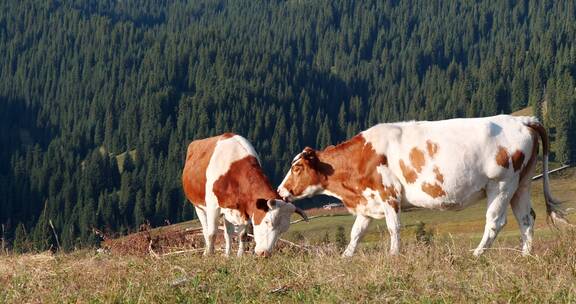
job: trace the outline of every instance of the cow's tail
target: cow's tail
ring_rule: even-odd
[[[548,136],[544,126],[540,122],[536,121],[531,121],[524,124],[529,128],[537,132],[542,141],[543,151],[543,189],[546,206],[547,213],[549,222],[550,222],[554,225],[561,223],[570,225],[566,219],[564,210],[561,208],[561,204],[559,201],[552,197],[550,190],[548,169],[549,141]]]

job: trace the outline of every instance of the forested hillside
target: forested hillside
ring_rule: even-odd
[[[193,209],[184,201],[179,178],[187,145],[191,140],[230,131],[244,135],[255,145],[273,182],[278,184],[293,155],[307,145],[319,148],[342,140],[377,122],[493,115],[531,106],[553,132],[555,159],[563,163],[576,161],[576,7],[574,1],[281,1],[79,0],[73,1],[25,0],[0,2],[0,221],[16,250],[27,250],[27,239],[39,250],[56,243],[49,225],[50,219],[64,248],[89,245],[96,241],[91,227],[123,233],[148,220],[154,225],[193,218]]]

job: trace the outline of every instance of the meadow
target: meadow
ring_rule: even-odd
[[[354,217],[344,215],[318,218],[306,223],[295,223],[284,237],[308,245],[307,250],[285,247],[270,258],[264,259],[251,256],[227,258],[219,255],[204,259],[198,252],[165,256],[161,258],[111,255],[88,250],[53,254],[46,253],[0,256],[0,303],[224,303],[237,302],[262,303],[403,302],[443,303],[448,302],[548,302],[567,303],[576,302],[576,235],[573,229],[555,230],[546,225],[540,181],[533,183],[533,201],[537,216],[534,255],[523,257],[519,252],[519,239],[515,221],[510,213],[508,225],[498,238],[492,249],[480,258],[473,257],[471,251],[476,245],[483,228],[484,204],[479,204],[459,212],[444,212],[423,210],[403,213],[402,220],[404,225],[401,256],[392,257],[387,254],[389,238],[383,221],[374,222],[357,255],[351,258],[341,258],[337,244],[338,226],[343,226],[346,237]],[[552,192],[569,208],[576,207],[576,170],[571,169],[552,179]],[[433,236],[425,242],[416,240],[415,233],[418,222],[425,222],[424,230]],[[576,219],[573,214],[569,216],[573,223]]]

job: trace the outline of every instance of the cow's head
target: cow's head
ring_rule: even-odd
[[[324,182],[328,173],[332,169],[328,165],[320,161],[315,150],[307,146],[303,151],[294,158],[290,170],[278,188],[279,195],[286,201],[291,201],[316,195],[324,191]]]
[[[253,234],[256,245],[254,250],[256,255],[265,257],[270,256],[276,242],[280,235],[289,229],[291,215],[295,212],[299,214],[307,221],[308,219],[304,211],[290,203],[287,203],[281,200],[273,199],[268,200],[260,199],[257,202],[257,208],[266,212],[265,214],[258,224],[253,218]]]

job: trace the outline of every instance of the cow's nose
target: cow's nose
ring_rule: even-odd
[[[282,200],[287,201],[289,201],[289,196],[290,198],[291,194],[288,190],[283,187],[281,187],[277,189],[277,192],[282,199]]]
[[[270,257],[271,253],[265,250],[263,251],[261,251],[255,252],[257,256],[266,258]]]

